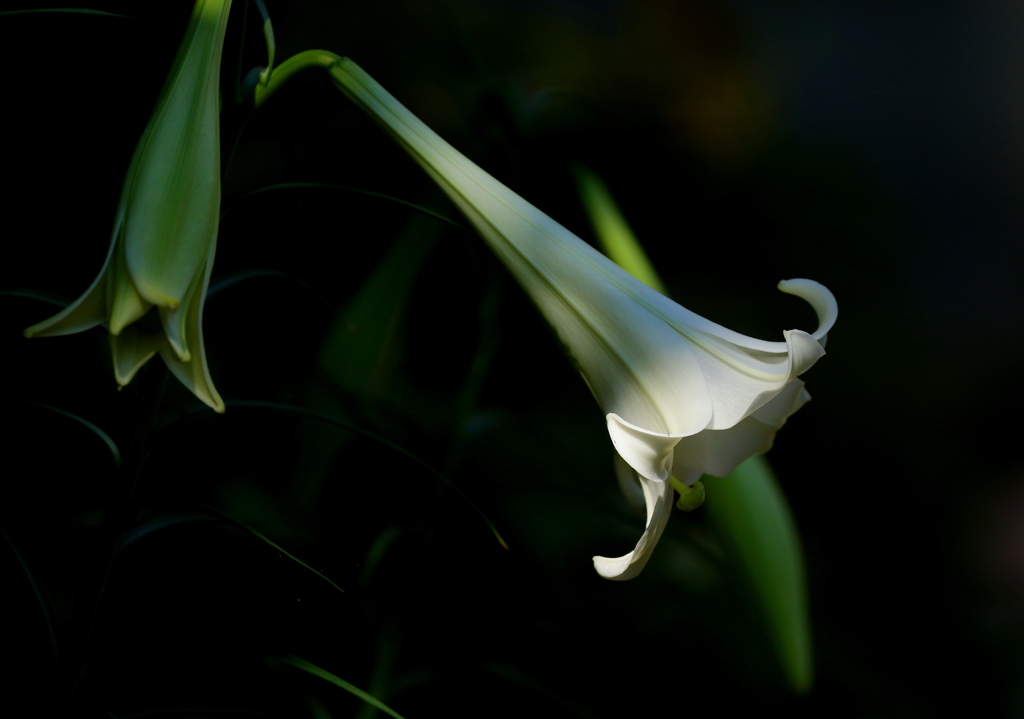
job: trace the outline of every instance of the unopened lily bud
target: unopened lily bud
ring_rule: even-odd
[[[171,370],[200,400],[219,412],[225,408],[210,378],[204,352],[201,321],[202,311],[215,251],[220,209],[219,77],[221,57],[231,0],[197,0],[183,39],[152,116],[135,151],[125,179],[107,258],[99,276],[82,296],[58,314],[25,330],[26,337],[76,333],[106,322],[110,335],[116,379],[121,386],[128,384],[141,366],[158,351]],[[155,307],[163,330],[155,333],[139,328],[135,323]]]

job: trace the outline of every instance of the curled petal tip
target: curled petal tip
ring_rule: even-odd
[[[617,452],[641,477],[660,482],[667,481],[672,470],[673,449],[682,436],[651,432],[628,422],[615,413],[607,413],[606,418],[609,434]]]
[[[822,342],[835,323],[838,315],[838,304],[833,294],[823,285],[813,280],[802,278],[796,278],[781,281],[777,288],[786,293],[800,297],[808,302],[813,308],[817,314],[819,325],[816,331],[810,335],[816,340]]]
[[[610,558],[599,556],[593,556],[594,567],[598,574],[603,578],[615,581],[625,581],[633,578],[639,574],[639,569],[634,569],[635,565],[631,566],[628,558]]]
[[[821,357],[825,355],[825,351],[821,343],[815,336],[800,330],[787,330],[783,332],[789,352],[790,366],[790,381],[810,369]]]
[[[633,551],[621,557],[611,558],[600,556],[593,556],[594,568],[601,577],[615,581],[625,581],[638,576],[647,563],[664,530],[671,510],[674,490],[668,482],[653,481],[640,477],[639,481],[644,493],[647,512],[647,527]]]

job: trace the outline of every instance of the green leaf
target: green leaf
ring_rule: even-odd
[[[322,573],[295,556],[249,525],[227,514],[207,505],[200,505],[215,517],[200,515],[174,515],[155,518],[133,528],[123,534],[116,547],[117,552],[153,532],[177,525],[221,520],[244,531],[269,546],[277,552],[303,567],[322,579],[343,594],[346,592],[338,585]]]
[[[18,562],[36,598],[43,616],[55,663],[59,657],[57,637],[53,611],[41,587],[36,580],[28,565],[19,552],[11,539],[1,527],[0,533]]]
[[[327,582],[341,593],[346,593],[344,590],[325,575],[296,557],[261,533],[243,522],[228,515],[210,506],[203,505],[205,509],[215,514],[222,519],[237,527],[247,532],[268,545],[280,553],[308,570]]]
[[[53,305],[62,309],[68,306],[72,302],[68,298],[58,295],[42,291],[32,290],[9,290],[5,291],[0,291],[0,295],[20,297],[37,300],[43,302]]]
[[[0,16],[8,16],[28,14],[47,13],[78,14],[92,15],[130,19],[136,19],[129,16],[98,10],[81,8],[49,8],[47,9],[33,9],[4,11],[0,11]]]
[[[382,444],[404,456],[420,466],[452,489],[479,514],[503,548],[508,549],[507,544],[494,525],[478,505],[474,502],[450,479],[421,458],[397,444],[375,433],[352,423],[299,407],[276,403],[248,400],[240,400],[226,403],[229,408],[260,408],[296,414],[340,427]],[[196,412],[203,412],[206,410],[196,410]]]
[[[433,246],[436,234],[421,226],[422,222],[414,222],[404,231],[357,293],[344,309],[328,332],[318,362],[326,375],[340,389],[346,392],[380,394],[386,389],[398,358],[402,326],[408,301],[422,265]]]
[[[518,685],[539,695],[552,704],[560,707],[559,715],[566,716],[576,716],[582,719],[598,719],[597,715],[574,701],[544,686],[513,665],[491,662],[483,663],[483,668],[511,683]],[[553,712],[543,712],[551,714]]]
[[[216,716],[262,717],[270,719],[276,719],[277,715],[253,710],[224,707],[185,707],[181,708],[162,708],[146,710],[128,715],[122,716],[118,719],[142,719],[149,717],[183,717],[196,716],[201,717]],[[108,712],[108,715],[117,719],[118,715]]]
[[[360,587],[364,588],[369,586],[372,577],[388,549],[401,535],[401,530],[395,526],[390,526],[375,538],[367,552],[363,562],[358,582]]]
[[[294,656],[286,656],[279,659],[284,663],[323,679],[352,694],[381,711],[396,719],[404,719],[403,717],[375,697],[334,675],[318,666]]]
[[[409,459],[452,489],[475,510],[504,549],[509,549],[507,544],[494,525],[478,505],[474,502],[447,476],[413,453],[397,444],[371,431],[349,422],[296,406],[253,400],[237,400],[226,403],[226,407],[240,409],[263,409],[302,416],[339,427],[384,445]],[[213,410],[207,406],[190,410],[167,422],[157,431],[157,439],[164,435],[167,430],[180,423],[205,415]]]
[[[62,415],[75,421],[85,427],[106,444],[112,455],[115,465],[120,465],[122,460],[122,456],[116,444],[106,432],[90,421],[70,412],[50,406],[36,403],[30,403],[34,406]]]
[[[198,515],[172,515],[157,518],[147,521],[126,531],[118,541],[115,547],[115,551],[120,551],[151,533],[170,527],[185,524],[216,521],[213,517]]]
[[[355,193],[402,205],[422,214],[466,232],[470,232],[464,225],[426,207],[388,195],[354,187],[326,183],[297,182],[293,183],[282,183],[259,188],[246,193],[238,198],[223,210],[221,217],[222,219],[239,205],[242,200],[254,196],[265,193],[296,189],[319,189]]]
[[[360,402],[385,396],[389,391],[402,351],[407,306],[424,261],[437,239],[448,229],[422,214],[409,217],[394,243],[341,312],[337,314],[326,332],[317,360],[318,371],[310,378],[304,407],[326,415],[348,419],[347,405],[354,399]],[[298,504],[313,503],[321,491],[327,476],[345,445],[334,428],[322,425],[303,432],[293,486]]]
[[[574,171],[579,194],[604,254],[635,277],[660,293],[667,295],[665,287],[642,247],[618,207],[602,179],[585,167],[577,166]]]
[[[711,479],[707,482],[709,498],[705,506],[730,554],[738,564],[754,592],[784,671],[792,689],[800,694],[809,691],[813,681],[813,666],[809,612],[804,561],[799,535],[786,499],[765,457],[757,455],[744,462],[726,478]]]
[[[279,271],[258,269],[240,270],[221,277],[217,281],[210,284],[206,295],[207,301],[214,296],[238,283],[252,279],[265,278],[277,278],[286,280],[294,283],[306,290],[328,309],[332,314],[337,311],[333,305],[307,282],[287,273]]]

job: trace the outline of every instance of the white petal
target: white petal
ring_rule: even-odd
[[[838,316],[838,305],[834,296],[826,287],[815,281],[802,278],[781,281],[777,287],[782,291],[800,297],[810,303],[818,316],[819,326],[812,336],[823,344],[826,336],[834,324]]]
[[[638,475],[621,457],[618,453],[613,453],[613,463],[616,476],[620,489],[632,509],[642,516],[646,511],[644,494],[638,479]]]
[[[654,481],[639,477],[644,494],[647,508],[647,527],[633,551],[621,557],[611,558],[595,556],[593,560],[596,571],[604,578],[621,581],[631,579],[638,575],[647,563],[667,523],[673,505],[674,491],[668,482]]]
[[[673,469],[673,450],[682,437],[678,435],[658,434],[630,424],[614,413],[609,413],[606,417],[609,434],[617,452],[627,464],[642,477],[661,482],[667,481]]]
[[[786,330],[784,334],[789,349],[790,379],[794,378],[804,373],[820,359],[825,353],[824,348],[818,340],[808,333],[798,330]]]
[[[726,476],[750,456],[768,451],[771,447],[776,433],[790,416],[810,399],[802,381],[798,379],[791,382],[769,402],[731,428],[723,430],[709,430],[679,440],[674,449],[673,474],[686,484],[691,484],[705,474],[720,477]]]

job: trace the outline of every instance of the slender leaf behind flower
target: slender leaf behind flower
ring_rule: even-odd
[[[784,495],[766,459],[762,456],[753,456],[726,477],[713,481],[712,498],[707,503],[707,509],[756,596],[787,678],[792,688],[799,693],[809,691],[813,680],[813,664],[808,601],[803,554],[797,529]]]
[[[289,656],[279,659],[284,663],[318,677],[346,691],[395,719],[403,719],[403,717],[378,699],[348,682],[314,664],[294,656]]]

